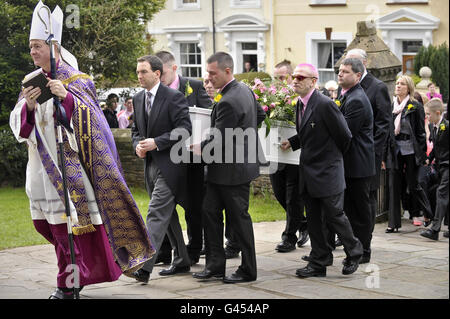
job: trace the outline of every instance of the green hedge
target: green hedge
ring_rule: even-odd
[[[414,69],[416,74],[419,74],[419,70],[424,66],[428,66],[432,71],[432,80],[439,88],[443,98],[443,102],[448,102],[449,92],[449,49],[447,43],[443,43],[437,47],[430,45],[427,47],[422,46],[419,51],[415,57],[414,62]]]
[[[26,143],[18,143],[10,128],[2,128],[0,131],[0,177],[1,185],[21,186],[25,185],[26,165],[27,165],[28,157]]]
[[[238,81],[246,80],[250,83],[252,83],[255,78],[258,78],[264,82],[267,81],[271,81],[271,76],[268,74],[264,72],[246,72],[248,73],[244,73],[234,74],[235,79]]]

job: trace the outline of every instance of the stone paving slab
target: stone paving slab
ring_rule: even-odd
[[[98,284],[85,287],[81,293],[82,299],[169,299],[173,300],[186,299],[263,299],[267,300],[290,299],[426,299],[434,298],[441,299],[449,299],[449,286],[448,239],[443,237],[441,232],[440,240],[436,242],[422,238],[419,234],[422,227],[413,226],[408,220],[403,220],[403,226],[400,232],[395,234],[385,234],[386,223],[377,224],[373,236],[372,263],[361,265],[355,273],[349,276],[342,275],[342,261],[345,256],[342,246],[333,251],[334,258],[333,265],[327,268],[327,277],[302,279],[295,276],[295,270],[308,264],[300,259],[304,255],[308,255],[311,248],[309,240],[304,246],[288,253],[277,253],[274,248],[281,241],[281,235],[285,225],[285,221],[258,223],[254,224],[258,271],[258,279],[253,282],[232,285],[223,283],[219,280],[201,281],[192,278],[190,273],[166,277],[158,275],[158,271],[168,266],[156,265],[148,285],[143,285],[128,277],[122,276],[115,282]],[[46,299],[55,288],[57,268],[55,253],[52,245],[29,246],[0,251],[0,299]],[[227,260],[227,274],[231,274],[240,265],[240,258]],[[203,257],[191,269],[191,273],[201,271],[206,263]]]
[[[371,288],[367,288],[365,281],[357,280],[353,280],[340,283],[337,283],[337,285],[354,289],[365,292],[372,291],[376,292],[384,296],[384,298],[390,298],[394,296],[398,297],[407,298],[430,299],[448,299],[449,295],[448,286],[434,285],[428,284],[427,282],[419,283],[406,282],[404,279],[400,280],[388,278],[380,278],[379,285],[378,287]]]

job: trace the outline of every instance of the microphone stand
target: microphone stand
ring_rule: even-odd
[[[64,158],[64,145],[62,131],[62,126],[64,126],[71,132],[73,132],[68,123],[66,115],[58,97],[54,95],[53,97],[54,105],[56,108],[57,130],[57,142],[59,150],[59,159],[61,167],[60,167],[62,175],[64,197],[65,211],[67,219],[67,227],[72,269],[72,274],[74,281],[73,293],[75,299],[79,299],[79,273],[76,266],[76,258],[74,246],[74,242],[72,228],[72,223],[67,186],[66,170]],[[38,18],[42,21],[46,28],[45,33],[49,33],[49,36],[46,42],[50,47],[51,78],[52,79],[56,79],[56,67],[54,46],[57,44],[57,40],[55,39],[52,31],[51,12],[47,6],[44,6],[40,9],[46,9],[48,14],[49,27],[41,17],[38,11]]]

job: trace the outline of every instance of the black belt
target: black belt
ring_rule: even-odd
[[[410,140],[410,135],[401,133],[395,136],[396,141],[397,140]]]

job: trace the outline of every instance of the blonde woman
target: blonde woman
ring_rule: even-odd
[[[400,208],[401,198],[402,180],[406,182],[410,196],[410,205],[409,212],[413,219],[415,225],[419,226],[421,223],[418,219],[421,209],[426,216],[431,216],[431,211],[428,199],[425,193],[418,182],[418,175],[419,167],[426,161],[426,152],[425,115],[423,106],[414,99],[414,82],[408,75],[402,75],[397,79],[395,89],[395,94],[393,102],[391,128],[387,143],[387,149],[385,153],[385,161],[386,167],[390,170],[389,183],[390,196],[389,205],[389,219],[387,233],[397,232],[401,225],[401,212]]]

